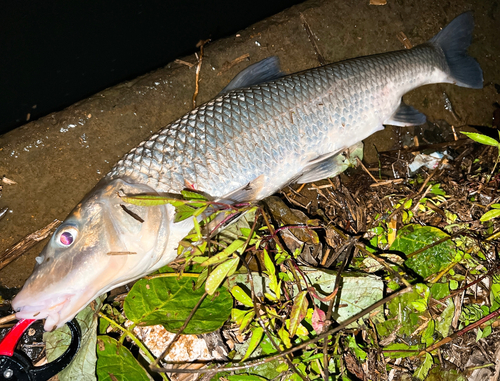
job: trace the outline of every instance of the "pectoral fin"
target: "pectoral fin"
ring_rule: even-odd
[[[243,186],[221,197],[218,201],[232,204],[233,203],[249,202],[257,200],[260,193],[263,187],[264,187],[265,179],[264,175],[260,175],[260,176]]]
[[[309,165],[304,170],[302,175],[297,179],[297,183],[302,184],[316,181],[327,178],[336,176],[346,170],[350,166],[356,164],[356,158],[362,159],[363,153],[363,142],[359,142],[354,145],[341,151],[336,151],[326,155],[323,155],[316,159],[311,161]]]

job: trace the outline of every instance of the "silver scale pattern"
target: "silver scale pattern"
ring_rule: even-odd
[[[136,182],[145,183],[160,192],[178,192],[186,187],[186,182],[216,198],[245,185],[262,174],[266,176],[266,197],[295,178],[311,159],[361,141],[375,131],[385,119],[391,115],[401,96],[408,91],[425,83],[435,67],[447,70],[443,53],[431,45],[422,45],[412,49],[353,59],[287,76],[271,82],[229,92],[198,107],[164,128],[124,156],[107,175],[108,180],[125,176]],[[392,82],[391,94],[384,94],[384,87]],[[374,115],[380,118],[376,125],[366,126],[375,120]]]

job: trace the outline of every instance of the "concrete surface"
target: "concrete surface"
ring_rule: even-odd
[[[498,31],[500,20],[499,1],[465,0],[447,1],[421,0],[389,0],[386,6],[370,6],[368,0],[322,1],[311,0],[276,15],[225,39],[212,42],[205,47],[198,100],[198,105],[212,98],[244,67],[271,55],[279,55],[284,72],[290,73],[318,66],[319,62],[303,24],[305,18],[316,37],[316,42],[327,63],[359,56],[402,49],[403,45],[396,36],[403,31],[414,45],[425,42],[456,16],[467,10],[474,10],[476,25],[473,43],[469,51],[483,67],[485,89],[471,90],[448,85],[429,85],[414,91],[405,100],[425,113],[430,120],[443,119],[456,126],[467,124],[490,125],[495,101],[500,103],[500,97],[492,84],[500,82],[500,45]],[[63,219],[83,196],[87,193],[121,156],[151,134],[191,109],[191,103],[195,82],[195,68],[173,62],[164,68],[101,92],[62,111],[32,122],[0,137],[0,173],[18,184],[3,186],[0,207],[8,206],[12,211],[0,223],[0,253],[27,234],[44,226],[55,218]],[[43,244],[39,244],[35,249],[0,272],[0,285],[19,288],[29,275]],[[395,137],[395,128],[388,128],[370,139],[367,149],[368,157],[373,157],[373,142],[380,150],[397,148],[400,143]],[[223,65],[245,54],[250,58],[224,72]],[[446,110],[443,92],[447,93],[459,120]],[[196,57],[190,56],[182,59],[194,64]],[[162,49],[162,43],[158,40],[158,49]]]

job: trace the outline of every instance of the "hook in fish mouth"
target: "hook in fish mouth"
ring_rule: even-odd
[[[29,301],[29,296],[25,299],[16,297],[11,305],[16,312],[16,319],[46,319],[44,326],[45,331],[51,331],[63,325],[66,321],[70,320],[76,315],[75,310],[72,306],[75,301],[75,294],[64,293],[53,295],[50,298],[33,301]]]

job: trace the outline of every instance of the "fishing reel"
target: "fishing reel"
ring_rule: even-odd
[[[76,321],[71,321],[67,323],[71,333],[71,341],[69,346],[65,352],[58,358],[51,362],[41,366],[35,366],[25,353],[15,349],[16,345],[23,334],[35,320],[31,319],[21,319],[7,334],[0,343],[0,381],[47,381],[68,366],[80,348],[81,342],[81,331]]]

